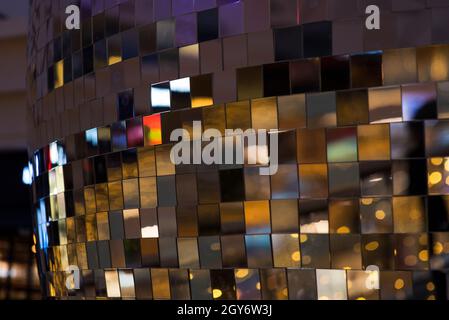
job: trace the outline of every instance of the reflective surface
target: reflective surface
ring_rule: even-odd
[[[271,1],[269,6],[257,6],[257,1],[168,1],[132,0],[124,1],[83,1],[82,30],[70,39],[71,46],[65,46],[57,1],[34,1],[29,53],[29,120],[35,128],[30,136],[31,161],[34,171],[34,218],[41,277],[49,297],[170,299],[446,299],[449,246],[449,154],[448,131],[449,45],[425,43],[378,43],[374,40],[364,48],[336,52],[335,46],[345,43],[337,31],[340,20],[327,17],[323,8],[310,5],[309,1]],[[279,130],[279,170],[274,176],[260,176],[257,165],[174,165],[170,160],[170,132],[178,127],[193,133],[192,121],[200,121],[204,129],[262,128]],[[69,265],[81,269],[80,289],[68,289],[65,284]],[[43,16],[54,17],[54,28],[47,29]]]

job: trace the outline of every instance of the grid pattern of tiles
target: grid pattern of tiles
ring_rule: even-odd
[[[43,281],[47,284],[47,296],[62,297],[68,296],[163,299],[446,299],[449,249],[449,65],[449,50],[446,21],[449,16],[449,5],[440,1],[375,1],[382,9],[382,30],[364,30],[364,1],[250,0],[167,0],[81,1],[82,30],[63,31],[65,1],[34,1],[29,44],[29,119],[34,129],[29,137],[34,171],[35,226]],[[200,121],[204,129],[276,129],[279,140],[279,171],[273,176],[260,176],[258,165],[174,165],[170,160],[170,133],[177,127],[192,132],[192,121]],[[70,264],[81,269],[81,290],[67,290],[65,272]]]

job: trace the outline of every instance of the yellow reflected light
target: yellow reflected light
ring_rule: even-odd
[[[428,261],[428,250],[423,250],[419,252],[419,259],[424,262]]]
[[[295,251],[291,256],[292,260],[296,262],[300,261],[300,253],[299,251]]]
[[[429,175],[429,184],[434,185],[440,183],[442,179],[442,174],[439,172],[435,171]]]
[[[248,277],[249,271],[246,269],[239,269],[237,270],[236,271],[236,272],[235,276],[240,279],[245,278],[247,275]]]
[[[436,242],[433,247],[433,253],[437,255],[440,255],[443,251],[444,248],[442,243],[440,242]]]
[[[380,244],[376,241],[373,241],[371,242],[367,244],[366,243],[365,249],[368,251],[374,251],[378,249],[379,245]]]
[[[346,234],[350,233],[350,229],[346,226],[343,226],[339,228],[338,227],[337,232],[339,234]]]
[[[216,299],[222,296],[222,291],[219,289],[213,289],[213,298]]]
[[[430,161],[432,165],[438,166],[442,164],[443,162],[443,158],[439,157],[440,158],[431,158]]]
[[[63,86],[64,84],[64,63],[62,59],[61,61],[57,62],[55,66],[55,73],[54,86],[55,88],[59,88]]]
[[[400,278],[396,280],[394,284],[394,288],[397,290],[401,290],[404,286],[405,284],[403,279]]]
[[[373,203],[373,199],[371,198],[363,198],[361,201],[361,202],[363,205],[367,205],[367,206],[372,204]]]
[[[111,65],[121,62],[122,60],[121,56],[117,56],[111,55],[110,57],[109,55],[108,61],[108,65]]]
[[[386,216],[385,212],[382,210],[377,210],[375,213],[375,215],[376,219],[381,220],[383,220]]]

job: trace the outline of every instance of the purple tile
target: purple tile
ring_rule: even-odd
[[[217,5],[220,6],[221,6],[232,3],[241,2],[241,0],[217,0]]]
[[[177,16],[188,13],[193,12],[194,8],[194,0],[172,0],[172,6],[173,16]]]
[[[80,4],[80,8],[81,14],[82,19],[85,19],[91,16],[92,16],[92,1],[94,0],[81,0]]]
[[[197,31],[196,14],[194,13],[180,16],[176,17],[176,46],[183,46],[195,43],[197,42]]]
[[[217,4],[216,0],[195,0],[194,9],[197,11],[205,10],[213,8],[217,6]]]
[[[100,13],[104,11],[105,6],[104,2],[106,1],[104,0],[91,0],[93,1],[92,8],[92,15],[95,15]]]
[[[115,6],[120,4],[120,1],[118,0],[104,0],[104,5],[105,9],[107,9]]]
[[[156,21],[162,20],[171,17],[172,14],[171,1],[163,0],[153,0],[154,2],[154,8],[153,6],[154,13],[154,17]]]
[[[219,24],[220,36],[223,37],[240,34],[244,32],[243,11],[244,7],[242,2],[233,3],[219,7]]]

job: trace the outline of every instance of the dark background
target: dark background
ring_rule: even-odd
[[[40,293],[37,272],[33,234],[31,210],[31,193],[30,186],[23,183],[22,179],[23,169],[28,165],[27,140],[27,115],[25,76],[27,67],[26,60],[27,33],[29,0],[0,0],[0,7],[0,151],[0,300],[7,299],[40,299]]]

